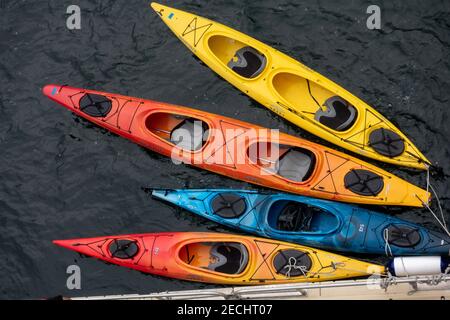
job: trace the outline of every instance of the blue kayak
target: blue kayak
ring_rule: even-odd
[[[218,189],[190,189],[183,190],[157,189],[152,192],[153,197],[163,200],[223,225],[261,236],[329,250],[371,254],[414,255],[449,255],[450,245],[450,238],[442,233],[431,231],[419,225],[390,216],[347,204],[301,196],[282,193],[264,193],[246,190]]]

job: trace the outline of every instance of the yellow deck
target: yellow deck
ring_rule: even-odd
[[[326,140],[356,153],[381,161],[398,165],[420,169],[427,169],[430,162],[400,130],[370,106],[335,83],[292,58],[257,40],[221,24],[196,15],[155,3],[150,5],[174,33],[188,48],[213,70],[240,90],[289,121],[306,130]],[[323,107],[324,101],[333,96],[339,96],[355,107],[358,114],[354,124],[347,131],[336,131],[322,124],[314,119],[315,112]],[[228,62],[233,59],[237,50],[246,46],[250,46],[264,55],[266,59],[266,65],[263,71],[254,78],[244,78],[227,66]],[[390,157],[379,154],[369,144],[368,138],[371,132],[380,128],[388,129],[396,133],[403,139],[405,146],[404,152],[396,157]]]

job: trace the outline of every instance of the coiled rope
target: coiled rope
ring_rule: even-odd
[[[385,243],[385,253],[387,257],[391,256],[392,257],[393,255],[392,250],[389,243],[389,229],[387,228],[386,227],[383,231],[383,236]]]
[[[291,276],[290,274],[293,268],[295,270],[300,270],[300,271],[303,275],[303,276],[307,277],[307,274],[308,270],[306,267],[306,266],[299,265],[298,267],[297,262],[297,261],[294,257],[290,257],[288,261],[288,264],[283,267],[284,268],[288,268],[288,270],[286,273],[286,277],[290,278]]]

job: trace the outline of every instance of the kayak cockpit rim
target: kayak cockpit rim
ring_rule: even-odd
[[[247,240],[234,238],[230,239],[223,237],[218,237],[214,239],[189,239],[178,244],[175,253],[175,260],[181,267],[195,270],[200,273],[230,278],[239,278],[244,276],[250,269],[254,261],[252,248]],[[219,247],[224,246],[234,251],[231,258],[224,256]],[[227,267],[231,265],[235,266],[232,273],[216,271],[217,270],[223,270],[232,271]],[[239,265],[237,267],[236,258],[238,252]]]
[[[241,39],[239,40],[230,33],[224,32],[211,31],[204,35],[204,46],[214,59],[228,72],[230,72],[239,79],[245,81],[256,81],[267,74],[271,67],[271,59],[270,55],[266,53],[263,46],[259,46],[255,41],[255,40],[243,34],[240,34]],[[263,56],[264,61],[261,65],[261,70],[259,70],[257,75],[249,77],[244,76],[235,71],[229,65],[234,59],[234,62],[239,62],[238,60],[239,51],[244,48],[248,48]]]
[[[340,96],[338,91],[331,91],[320,84],[318,80],[311,79],[307,74],[302,74],[300,70],[281,68],[277,68],[268,75],[268,86],[273,91],[280,101],[279,106],[294,114],[310,121],[327,131],[331,131],[334,135],[345,135],[352,131],[355,126],[360,122],[361,115],[365,109],[360,106],[359,103],[349,101]],[[333,113],[334,110],[330,110],[330,106],[326,105],[327,100],[331,98],[337,98],[343,100],[352,108],[357,112],[348,124],[341,129],[333,128],[333,126],[326,125],[315,119],[315,115],[319,112],[329,112]],[[301,101],[310,100],[306,103]],[[302,88],[302,90],[297,89]]]
[[[210,141],[211,137],[211,129],[213,126],[210,120],[204,117],[198,115],[188,114],[178,111],[155,110],[145,115],[144,127],[147,132],[165,143],[171,146],[193,154],[202,153],[203,151]],[[185,133],[192,134],[188,143],[194,147],[190,148],[186,148],[186,145],[183,145],[183,134],[187,134]],[[178,137],[182,139],[177,141],[176,141]],[[196,134],[200,131],[200,135]]]
[[[342,224],[342,220],[340,216],[329,210],[329,208],[315,204],[314,205],[304,202],[288,199],[273,199],[267,206],[265,217],[266,226],[271,232],[284,234],[294,236],[296,235],[321,236],[328,234],[332,234],[339,230]]]
[[[308,185],[318,171],[318,169],[320,162],[318,154],[310,148],[288,144],[281,141],[278,144],[267,140],[260,139],[249,143],[247,147],[246,154],[250,164],[259,168],[269,174],[274,175],[283,180],[289,183],[297,185]],[[278,150],[276,158],[264,158],[261,154],[261,150],[262,148],[267,156],[268,150],[271,156],[274,145],[277,150]],[[303,167],[301,173],[301,174],[291,166],[295,163],[299,166],[302,160]],[[284,159],[286,163],[286,168],[282,168]],[[256,154],[252,151],[256,149]],[[287,174],[282,174],[282,170]],[[296,169],[301,169],[298,166]],[[290,174],[295,172],[297,174]]]

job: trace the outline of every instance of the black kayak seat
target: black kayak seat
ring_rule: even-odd
[[[356,120],[357,116],[356,108],[340,97],[338,96],[334,96],[327,99],[323,104],[326,108],[326,111],[320,108],[315,114],[315,120],[328,127],[336,131],[344,131],[348,129],[353,125]]]
[[[173,129],[170,136],[170,141],[179,147],[179,148],[192,151],[196,151],[202,148],[204,142],[207,135],[207,130],[205,130],[204,126],[202,121],[189,118],[184,120]]]
[[[258,76],[265,69],[266,63],[266,57],[262,54],[250,46],[246,46],[236,51],[235,56],[228,62],[227,66],[237,73],[243,77],[248,78],[254,78]]]
[[[214,245],[211,249],[211,255],[214,261],[214,262],[209,264],[208,269],[217,272],[228,274],[239,274],[243,272],[248,263],[249,256],[246,248],[243,244],[227,242],[228,243],[218,243]]]
[[[310,231],[311,223],[313,216],[314,212],[308,205],[296,202],[289,202],[281,211],[278,217],[277,222],[277,227],[279,230],[291,232],[296,231],[303,231],[305,232]]]
[[[273,261],[273,265],[277,273],[280,274],[291,277],[301,276],[305,275],[311,269],[312,263],[311,259],[307,253],[299,250],[293,249],[288,249],[284,250],[280,250],[276,255]]]
[[[315,157],[310,151],[304,150],[301,151],[297,149],[292,148],[280,157],[280,158],[277,162],[276,168],[278,168],[277,174],[292,181],[301,182],[307,180],[310,176],[314,169],[315,163]]]

